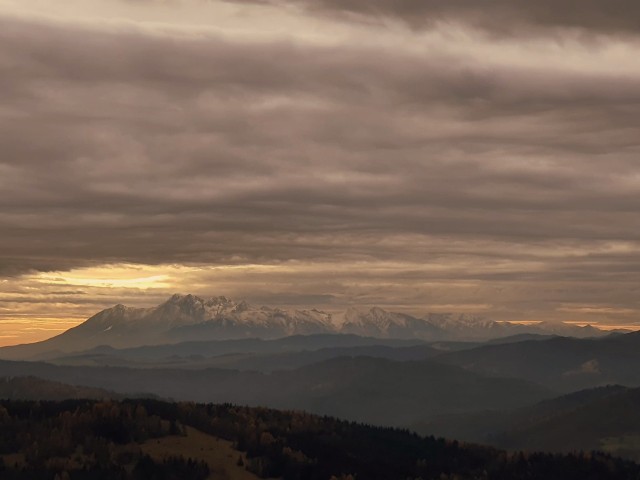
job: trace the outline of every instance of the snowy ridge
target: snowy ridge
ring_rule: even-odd
[[[244,301],[237,302],[224,296],[204,298],[193,295],[175,294],[158,306],[149,308],[131,308],[120,304],[97,313],[82,324],[44,342],[52,349],[75,351],[105,345],[123,347],[204,340],[222,340],[248,338],[271,339],[294,335],[329,334],[351,334],[379,338],[434,340],[485,340],[526,333],[550,334],[585,337],[605,334],[598,329],[558,323],[543,323],[532,325],[512,324],[464,314],[429,313],[421,318],[402,313],[390,312],[381,308],[349,308],[343,313],[334,315],[315,309],[287,309],[252,305]]]

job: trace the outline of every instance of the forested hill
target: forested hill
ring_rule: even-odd
[[[640,465],[598,453],[578,453],[569,455],[537,454],[508,454],[500,450],[425,437],[397,429],[373,427],[302,413],[223,405],[202,405],[190,403],[170,403],[144,399],[119,401],[94,401],[72,400],[61,402],[0,401],[0,478],[25,480],[90,479],[115,479],[120,480],[156,478],[160,480],[227,478],[210,470],[210,465],[197,457],[198,453],[224,448],[226,440],[238,450],[233,456],[233,464],[247,475],[295,480],[363,479],[374,480],[401,479],[574,480],[640,479]],[[153,458],[145,449],[151,438],[153,445],[180,445],[179,441],[165,441],[186,436],[200,443],[191,445],[192,458],[177,454]]]

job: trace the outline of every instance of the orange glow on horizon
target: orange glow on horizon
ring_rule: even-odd
[[[32,343],[46,340],[82,323],[86,318],[67,319],[51,317],[30,317],[18,320],[12,319],[2,319],[2,328],[0,331],[0,347],[28,343]]]

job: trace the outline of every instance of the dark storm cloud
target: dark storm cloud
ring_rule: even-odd
[[[573,28],[607,34],[627,34],[636,35],[640,30],[640,5],[634,0],[541,0],[537,1],[521,0],[396,0],[255,0],[234,0],[238,2],[277,5],[296,5],[322,14],[339,15],[353,19],[383,19],[388,18],[400,20],[415,28],[428,28],[440,23],[464,24],[502,35],[526,35],[540,30]]]
[[[130,27],[88,28],[5,19],[0,21],[0,88],[4,95],[0,110],[0,274],[8,277],[33,270],[50,271],[110,263],[221,265],[360,262],[362,272],[343,273],[341,281],[316,270],[296,274],[307,290],[287,293],[287,298],[330,299],[343,288],[357,298],[378,298],[374,292],[344,287],[365,279],[406,289],[411,283],[466,280],[487,281],[487,287],[465,292],[470,301],[479,303],[495,297],[521,306],[531,286],[545,282],[553,292],[537,302],[585,299],[585,293],[558,294],[572,281],[596,302],[608,296],[626,305],[633,303],[629,287],[640,272],[638,137],[640,121],[640,82],[633,70],[516,62],[480,60],[476,54],[429,53],[353,45],[334,47],[302,42],[238,40],[216,35],[182,36],[152,35]],[[462,2],[394,3],[342,3],[342,8],[417,19],[434,10],[434,17],[489,18],[496,1],[481,12]],[[603,30],[624,30],[634,15],[617,20],[605,16],[597,26],[586,1],[582,17],[574,18],[559,7],[555,22],[548,21],[533,2],[521,12],[506,7],[504,16],[529,24],[576,25]],[[372,271],[375,262],[399,263],[398,269]],[[268,281],[283,282],[283,292],[293,292],[282,277],[272,274]],[[513,298],[498,293],[507,286],[516,292]],[[439,299],[455,302],[438,286]],[[270,292],[256,291],[254,298],[263,298]],[[326,290],[312,290],[322,281]]]

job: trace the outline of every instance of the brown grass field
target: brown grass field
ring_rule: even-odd
[[[208,464],[211,471],[210,478],[225,480],[256,480],[260,478],[245,470],[243,466],[236,465],[240,456],[246,464],[246,457],[232,447],[232,442],[205,434],[191,427],[185,427],[186,436],[171,436],[150,440],[141,445],[141,450],[156,460],[161,460],[165,457],[173,455],[181,455],[185,457],[204,461]]]

